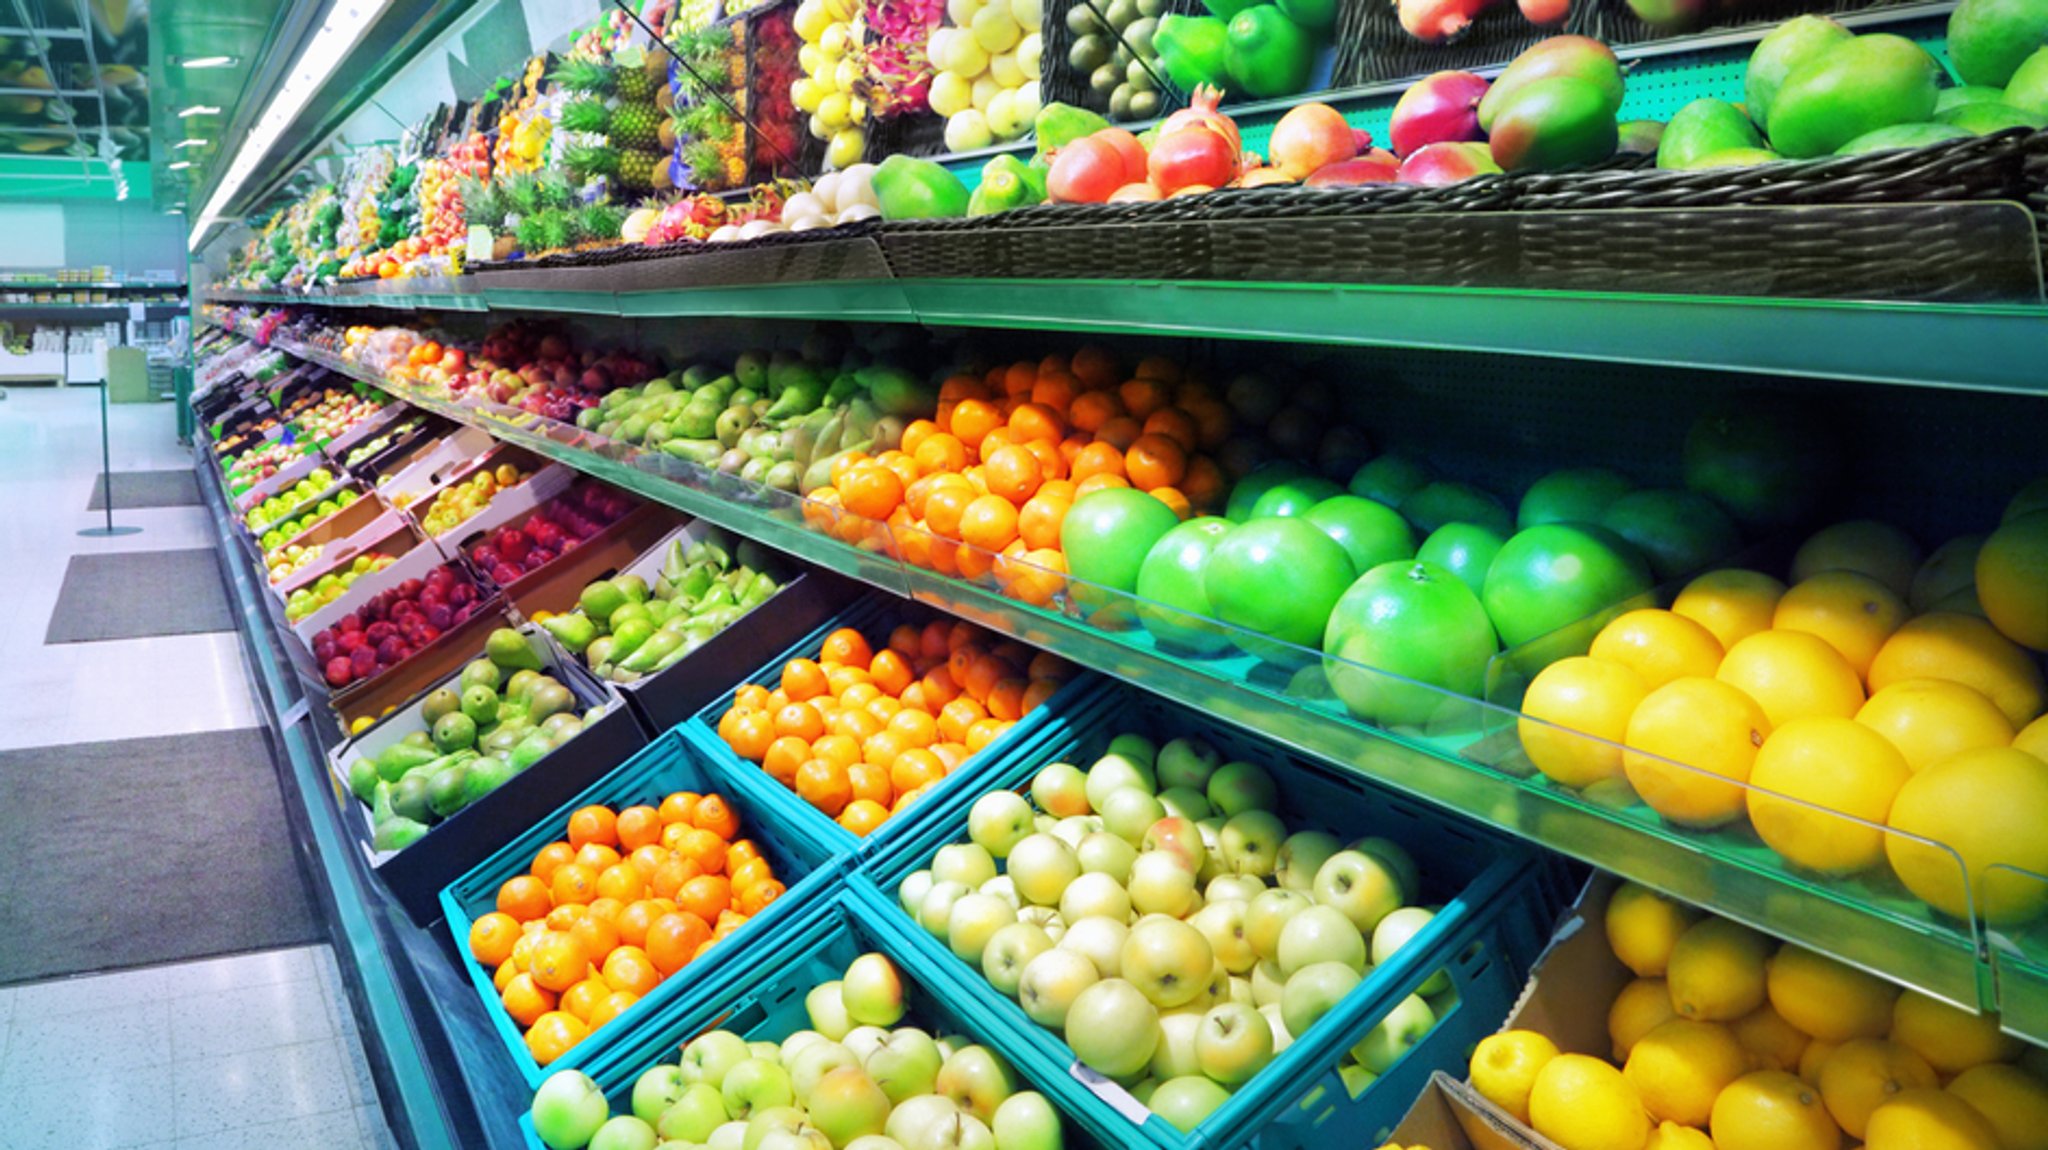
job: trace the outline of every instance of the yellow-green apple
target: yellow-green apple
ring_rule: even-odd
[[[1293,1038],[1285,1024],[1281,1005],[1278,1001],[1258,1006],[1259,1013],[1267,1020],[1273,1033],[1274,1052],[1276,1056],[1292,1044]]]
[[[1186,1004],[1204,992],[1216,963],[1213,952],[1202,932],[1187,923],[1164,916],[1142,920],[1131,929],[1120,952],[1120,974],[1162,1010]]]
[[[1143,765],[1148,770],[1155,769],[1158,746],[1150,739],[1140,733],[1126,732],[1114,737],[1107,748],[1107,754],[1123,756]]]
[[[933,857],[931,869],[936,882],[958,882],[973,888],[996,876],[997,872],[993,858],[988,851],[976,842],[949,844],[940,848]]]
[[[1120,1078],[1141,1072],[1149,1063],[1161,1036],[1157,1008],[1135,985],[1121,978],[1106,978],[1085,988],[1069,1007],[1063,1036],[1081,1061],[1107,1077]]]
[[[898,892],[899,902],[903,909],[914,918],[918,915],[924,898],[935,882],[929,869],[920,869],[906,876],[899,885]]]
[[[1099,809],[1105,830],[1135,845],[1139,845],[1150,827],[1165,816],[1164,807],[1153,794],[1133,788],[1124,788],[1109,793]]]
[[[885,1123],[885,1134],[908,1148],[913,1142],[913,1135],[933,1126],[949,1121],[960,1114],[959,1107],[943,1095],[930,1094],[911,1098],[898,1104]]]
[[[847,968],[843,980],[842,997],[847,1013],[857,1025],[891,1026],[900,1021],[905,1012],[905,990],[900,973],[887,957],[878,953],[866,953],[855,959]]]
[[[679,1065],[663,1062],[644,1072],[636,1079],[631,1098],[632,1114],[651,1125],[679,1098],[688,1086]]]
[[[1154,821],[1143,833],[1139,845],[1141,852],[1157,852],[1171,854],[1184,863],[1191,872],[1200,873],[1208,855],[1198,826],[1194,821],[1183,817],[1165,816]]]
[[[1306,893],[1283,888],[1274,888],[1260,893],[1248,903],[1245,922],[1247,939],[1260,959],[1277,959],[1279,939],[1286,923],[1301,912],[1315,905]]]
[[[750,1057],[763,1059],[780,1064],[779,1047],[777,1043],[761,1040],[749,1042]]]
[[[1007,873],[1020,897],[1027,903],[1053,907],[1061,902],[1062,894],[1082,871],[1074,850],[1060,838],[1052,834],[1032,833],[1016,843],[1007,861]]]
[[[1255,876],[1225,873],[1212,877],[1205,885],[1202,891],[1205,905],[1220,901],[1240,901],[1248,903],[1270,888],[1264,880]]]
[[[1007,874],[1001,874],[977,887],[977,893],[999,897],[1015,910],[1019,910],[1026,904],[1016,890],[1013,879]]]
[[[833,1150],[833,1144],[823,1132],[815,1127],[805,1124],[794,1130],[778,1129],[764,1132],[760,1139],[751,1147],[743,1146],[743,1150]]]
[[[1225,1003],[1211,1008],[1203,1018],[1196,1034],[1196,1052],[1200,1071],[1224,1085],[1235,1086],[1249,1080],[1273,1058],[1273,1030],[1255,1007],[1233,1003]]]
[[[1340,962],[1362,975],[1367,965],[1367,945],[1359,930],[1343,912],[1333,907],[1317,905],[1307,908],[1288,920],[1280,935],[1277,960],[1282,975],[1289,978],[1302,969],[1320,962]]]
[[[863,1064],[867,1057],[886,1040],[890,1032],[885,1028],[873,1025],[861,1025],[855,1027],[841,1042],[852,1055]],[[788,1066],[789,1062],[786,1057],[783,1063]]]
[[[1189,924],[1202,933],[1209,943],[1216,960],[1231,974],[1248,973],[1257,962],[1258,957],[1246,936],[1247,903],[1235,899],[1220,902],[1210,901],[1188,919]]]
[[[1026,905],[1018,911],[1019,922],[1037,926],[1041,929],[1056,943],[1065,932],[1067,920],[1057,908],[1032,905]]]
[[[1197,897],[1195,873],[1174,855],[1162,852],[1149,852],[1141,854],[1133,864],[1128,890],[1133,907],[1139,914],[1160,913],[1178,917],[1192,912]]]
[[[1369,934],[1383,918],[1401,905],[1401,891],[1395,875],[1377,856],[1360,851],[1346,850],[1331,856],[1318,871],[1312,894],[1317,903],[1343,912],[1361,934]]]
[[[1249,810],[1233,816],[1225,823],[1219,837],[1224,872],[1264,877],[1273,875],[1277,869],[1279,850],[1287,835],[1286,827],[1278,815],[1269,810]]]
[[[938,1046],[928,1034],[918,1028],[895,1029],[880,1047],[868,1056],[863,1067],[894,1105],[899,1105],[908,1099],[931,1093],[943,1060]]]
[[[698,1036],[684,1046],[680,1060],[680,1065],[685,1081],[706,1083],[719,1088],[730,1069],[750,1057],[751,1053],[745,1040],[729,1031],[717,1030]]]
[[[842,1150],[904,1150],[903,1146],[894,1139],[883,1135],[864,1135],[848,1143]]]
[[[1361,976],[1349,966],[1340,962],[1327,962],[1313,965],[1297,972],[1287,979],[1281,1000],[1282,1018],[1290,1034],[1301,1037],[1322,1017],[1332,1009],[1362,981]]]
[[[1079,816],[1071,816],[1058,820],[1047,833],[1067,844],[1070,849],[1077,849],[1088,834],[1104,830],[1103,820],[1100,815],[1091,814]]]
[[[545,1080],[535,1094],[530,1112],[537,1136],[552,1150],[574,1150],[587,1145],[609,1116],[609,1105],[603,1092],[589,1076],[579,1071],[558,1071]]]
[[[970,893],[954,902],[948,917],[947,944],[954,954],[971,965],[978,967],[988,942],[998,930],[1016,922],[1016,911],[1007,902],[993,895]]]
[[[1031,796],[1038,808],[1057,818],[1089,814],[1092,809],[1087,798],[1086,773],[1073,764],[1059,762],[1044,767],[1034,776],[1031,786]]]
[[[843,1146],[858,1136],[882,1133],[893,1106],[891,1100],[864,1070],[856,1065],[834,1068],[816,1082],[807,1105],[811,1123],[826,1135],[834,1147]]]
[[[1155,762],[1155,768],[1160,787],[1165,788],[1186,788],[1203,792],[1221,757],[1213,746],[1198,738],[1180,737],[1170,741],[1159,749]]]
[[[1251,763],[1240,761],[1224,764],[1211,775],[1205,792],[1211,806],[1226,819],[1256,809],[1273,810],[1278,804],[1277,786],[1265,769]]]
[[[1061,1150],[1063,1139],[1061,1122],[1057,1112],[1042,1095],[1034,1091],[1021,1091],[1004,1100],[998,1107],[990,1126],[999,1150]]]
[[[745,1122],[743,1139],[740,1143],[742,1150],[756,1150],[770,1135],[785,1133],[795,1135],[808,1126],[807,1118],[801,1109],[791,1106],[768,1107],[748,1117]]]
[[[935,1081],[936,1092],[949,1098],[958,1106],[986,1123],[992,1120],[997,1106],[1016,1091],[1015,1073],[1006,1061],[985,1046],[977,1044],[961,1048],[946,1059]]]
[[[1070,919],[1067,932],[1059,941],[1056,948],[1080,954],[1091,960],[1101,978],[1115,978],[1120,976],[1121,950],[1130,930],[1124,920],[1097,916],[1078,919]]]
[[[821,1041],[828,1041],[814,1030],[800,1029],[787,1036],[779,1045],[779,1061],[786,1065],[790,1063],[798,1052],[811,1043]]]
[[[1153,1091],[1147,1104],[1149,1109],[1183,1132],[1191,1132],[1228,1100],[1231,1093],[1221,1085],[1204,1075],[1190,1075],[1164,1081]]]
[[[1374,929],[1371,944],[1371,961],[1376,966],[1386,963],[1420,931],[1434,919],[1434,911],[1421,907],[1403,907],[1388,914]],[[1449,985],[1449,977],[1446,971],[1439,970],[1419,987],[1415,993],[1427,996],[1439,993]]]
[[[653,1150],[659,1137],[652,1125],[634,1115],[621,1115],[610,1119],[604,1123],[590,1141],[590,1150]]]
[[[730,1121],[717,1128],[705,1142],[706,1150],[744,1150],[746,1136],[749,1123],[742,1121]]]
[[[1018,794],[1008,791],[993,791],[979,797],[970,808],[968,824],[970,838],[996,859],[1006,858],[1012,847],[1035,829],[1035,813],[1029,802]]]
[[[1056,947],[1033,959],[1026,967],[1018,987],[1018,999],[1027,1016],[1040,1025],[1055,1029],[1062,1028],[1072,1002],[1085,989],[1099,980],[1101,976],[1093,960],[1076,951]]]
[[[1021,922],[1013,922],[999,930],[991,937],[982,954],[981,968],[990,985],[1006,996],[1015,997],[1025,967],[1034,957],[1053,948],[1054,942],[1039,926]]]
[[[697,1143],[706,1142],[717,1128],[730,1120],[723,1103],[721,1092],[710,1084],[700,1082],[687,1085],[675,1102],[657,1116],[656,1129],[662,1139]]]
[[[721,1086],[722,1098],[729,1114],[736,1119],[749,1119],[756,1111],[776,1107],[790,1107],[795,1099],[793,1082],[787,1070],[779,1064],[760,1058],[749,1058],[728,1071]]]
[[[1102,917],[1126,922],[1131,916],[1131,899],[1124,887],[1107,874],[1086,873],[1071,881],[1059,899],[1058,913],[1070,924],[1092,917]]]
[[[1173,787],[1161,790],[1156,797],[1168,814],[1198,820],[1210,817],[1214,814],[1202,790],[1183,787]]]
[[[1124,756],[1110,754],[1101,758],[1088,769],[1085,786],[1085,794],[1091,809],[1098,812],[1104,811],[1107,798],[1117,790],[1129,788],[1151,795],[1156,794],[1157,786],[1152,769]]]
[[[847,1035],[856,1024],[847,1009],[843,998],[843,983],[837,979],[817,985],[805,997],[805,1009],[812,1028],[836,1044]]]
[[[1302,831],[1291,835],[1283,842],[1276,863],[1276,878],[1282,888],[1307,893],[1312,891],[1316,875],[1325,861],[1342,849],[1341,839],[1322,831]]]
[[[1128,880],[1131,866],[1138,854],[1136,847],[1118,836],[1104,831],[1090,833],[1084,837],[1075,853],[1083,872],[1106,874],[1120,884]]]
[[[925,930],[944,941],[952,907],[955,902],[972,892],[972,888],[958,881],[934,881],[926,892],[918,907],[916,917]]]
[[[1437,1022],[1434,1011],[1421,996],[1411,994],[1399,1003],[1362,1039],[1352,1047],[1351,1054],[1363,1067],[1377,1075],[1386,1073],[1410,1049],[1424,1038]]]
[[[1156,1090],[1161,1080],[1155,1077],[1147,1076],[1128,1088],[1128,1093],[1141,1105],[1149,1105],[1149,1101],[1152,1095]]]
[[[1421,878],[1419,868],[1410,853],[1398,843],[1383,837],[1368,837],[1348,843],[1345,849],[1361,851],[1379,859],[1395,878],[1401,892],[1401,902],[1415,901],[1421,897]]]
[[[1225,996],[1218,1001],[1238,1002],[1256,1007],[1258,1004],[1253,993],[1251,980],[1248,975],[1234,975],[1230,977],[1229,987]]]
[[[1160,1038],[1147,1068],[1149,1076],[1162,1080],[1186,1074],[1201,1073],[1194,1043],[1204,1015],[1198,1011],[1177,1009],[1161,1013],[1159,1018]]]
[[[858,1067],[862,1064],[855,1054],[841,1043],[827,1041],[809,1045],[784,1067],[789,1073],[796,1104],[809,1109],[811,1093],[824,1076],[833,1070],[844,1067]]]

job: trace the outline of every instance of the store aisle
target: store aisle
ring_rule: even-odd
[[[322,944],[0,987],[0,1092],[10,1111],[0,1144],[10,1150],[271,1146],[380,1147],[392,1145],[331,949]],[[0,601],[8,604],[0,636],[0,751],[257,727],[260,721],[234,632],[46,645],[44,636],[72,555],[212,547],[214,530],[201,506],[115,511],[115,522],[143,526],[142,534],[105,539],[77,535],[104,517],[86,510],[100,466],[99,402],[95,391],[12,387],[0,405]],[[115,471],[190,467],[189,450],[177,444],[170,405],[114,406],[109,422]],[[138,597],[163,592],[138,586]]]

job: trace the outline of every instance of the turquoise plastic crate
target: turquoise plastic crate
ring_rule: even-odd
[[[1044,1057],[1072,1070],[1062,1085],[1062,1101],[1075,1112],[1123,1120],[1121,1139],[1179,1150],[1222,1150],[1243,1145],[1306,1146],[1330,1125],[1362,1140],[1397,1122],[1432,1070],[1461,1068],[1472,1044],[1499,1026],[1541,948],[1547,926],[1562,906],[1547,864],[1514,839],[1439,814],[1281,746],[1126,686],[1114,686],[1005,756],[987,787],[957,800],[916,834],[857,864],[854,881],[884,903],[935,972],[1025,1037]],[[1126,1091],[1083,1071],[1060,1035],[1039,1025],[903,912],[894,894],[905,876],[925,866],[942,845],[967,840],[966,815],[975,797],[997,787],[1028,795],[1031,779],[1043,765],[1064,760],[1084,767],[1104,752],[1111,738],[1129,730],[1157,737],[1198,736],[1217,748],[1224,761],[1246,760],[1268,767],[1280,788],[1282,814],[1292,829],[1323,829],[1349,839],[1377,834],[1407,847],[1423,875],[1422,902],[1443,908],[1392,961],[1374,969],[1350,996],[1192,1132],[1184,1134],[1154,1115],[1139,1125],[1121,1117],[1135,1105]],[[1349,1098],[1336,1073],[1337,1060],[1408,994],[1441,968],[1450,974],[1459,996],[1428,1037],[1359,1098]]]
[[[741,687],[754,683],[774,689],[787,662],[799,658],[815,659],[826,636],[848,626],[860,632],[877,652],[885,647],[891,630],[905,622],[918,623],[947,616],[929,608],[910,604],[898,597],[877,592],[868,595],[764,665],[700,711],[680,729],[701,750],[739,773],[751,790],[813,836],[854,857],[865,858],[911,836],[935,817],[939,808],[986,791],[997,760],[1041,731],[1063,710],[1071,709],[1100,689],[1101,677],[1079,669],[1053,696],[933,787],[929,793],[864,837],[856,836],[768,775],[760,767],[741,758],[718,736],[717,725]]]
[[[778,811],[754,799],[733,777],[727,765],[708,759],[672,730],[441,891],[440,900],[457,955],[480,995],[509,1055],[531,1087],[558,1069],[587,1067],[666,1005],[722,996],[726,988],[791,921],[838,886],[851,859],[788,823]],[[704,956],[662,981],[652,992],[545,1068],[534,1062],[520,1028],[505,1010],[489,971],[469,956],[468,934],[475,919],[495,909],[497,891],[508,879],[527,873],[535,855],[549,843],[563,840],[568,816],[585,805],[602,804],[618,809],[637,804],[658,805],[668,794],[679,791],[723,794],[740,814],[743,836],[755,840],[787,891]]]
[[[628,1041],[614,1046],[601,1060],[585,1068],[605,1092],[615,1114],[630,1113],[630,1095],[639,1075],[660,1062],[674,1060],[683,1043],[714,1028],[731,1030],[750,1040],[778,1041],[809,1026],[803,999],[814,986],[840,978],[851,960],[870,951],[884,953],[897,966],[909,990],[909,1010],[900,1025],[920,1027],[933,1034],[961,1034],[1001,1055],[1015,1070],[1022,1086],[1044,1094],[1063,1114],[1067,1147],[1120,1146],[1115,1126],[1092,1129],[1063,1107],[1052,1089],[1065,1072],[1022,1048],[1016,1033],[959,998],[950,984],[934,981],[904,934],[885,926],[885,908],[849,887],[784,922],[769,948],[716,997],[669,1004],[659,1014],[635,1027]],[[530,1150],[546,1150],[533,1130],[530,1114],[520,1116],[521,1129]]]

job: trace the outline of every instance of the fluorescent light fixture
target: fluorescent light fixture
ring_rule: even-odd
[[[191,161],[180,160],[167,165],[167,170],[174,171],[179,171],[191,168],[193,165]]]
[[[199,115],[217,115],[222,111],[221,107],[204,105],[194,105],[180,110],[176,115],[181,119]]]
[[[229,201],[253,173],[282,134],[388,6],[392,0],[338,0],[251,131],[245,137],[189,235],[188,250],[196,251],[205,236],[219,220]]]
[[[216,68],[232,66],[235,62],[235,58],[231,56],[221,55],[193,57],[181,61],[181,66],[187,69],[197,69]]]
[[[207,145],[210,141],[197,138],[188,138],[178,142],[172,146],[175,149],[181,149],[195,147],[201,147]]]

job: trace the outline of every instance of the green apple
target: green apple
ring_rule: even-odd
[[[1254,1003],[1263,1009],[1270,1006],[1277,1010],[1283,1000],[1286,979],[1281,973],[1276,960],[1262,958],[1255,966],[1250,979]]]
[[[1017,989],[1017,997],[1027,1016],[1040,1025],[1056,1029],[1063,1028],[1071,1005],[1083,990],[1101,979],[1093,960],[1076,950],[1062,949],[1057,945],[1053,949],[1035,957],[1026,966]]]
[[[1419,932],[1433,920],[1434,912],[1425,908],[1412,906],[1398,909],[1387,915],[1375,928],[1371,942],[1371,961],[1376,966],[1385,964]],[[1417,994],[1432,995],[1439,993],[1450,985],[1449,974],[1439,970],[1417,989]]]
[[[1143,919],[1131,928],[1119,953],[1120,977],[1132,984],[1162,1011],[1188,1004],[1202,994],[1217,960],[1205,936],[1191,924],[1164,915]]]
[[[907,1150],[902,1144],[887,1136],[863,1135],[846,1144],[841,1150]]]
[[[1185,788],[1204,793],[1210,777],[1220,762],[1220,755],[1214,747],[1199,738],[1181,737],[1172,740],[1159,749],[1155,764],[1158,785],[1164,788]]]
[[[958,882],[972,888],[996,876],[995,862],[990,852],[976,842],[950,844],[939,849],[933,857],[931,867],[934,878],[939,882]]]
[[[983,953],[989,942],[999,930],[1016,922],[1016,909],[999,897],[976,891],[963,896],[954,902],[948,916],[947,943],[955,956],[977,968],[981,965]]]
[[[859,1066],[843,1066],[831,1070],[816,1082],[808,1103],[810,1121],[829,1138],[833,1146],[843,1146],[857,1136],[882,1134],[893,1105],[887,1093]]]
[[[1129,918],[1132,908],[1131,898],[1125,887],[1109,874],[1090,872],[1077,876],[1066,888],[1061,897],[1058,914],[1067,922],[1073,924],[1091,918],[1106,918],[1121,922]],[[1127,850],[1134,849],[1117,840]]]
[[[809,1109],[812,1092],[827,1073],[843,1067],[859,1067],[862,1063],[843,1043],[828,1040],[808,1044],[792,1059],[782,1064],[788,1070],[796,1103],[799,1107]]]
[[[1209,860],[1209,851],[1198,824],[1191,818],[1161,814],[1143,833],[1138,845],[1141,853],[1159,852],[1171,855],[1199,875]]]
[[[1335,836],[1319,831],[1302,831],[1291,835],[1282,843],[1276,859],[1276,878],[1282,888],[1306,893],[1312,891],[1316,874],[1328,859],[1342,849],[1342,842]]]
[[[1245,939],[1258,959],[1277,961],[1279,939],[1286,924],[1294,917],[1314,904],[1308,895],[1296,890],[1281,887],[1262,891],[1247,903],[1244,921]]]
[[[1293,1037],[1286,1027],[1282,1014],[1282,1009],[1278,1000],[1270,1003],[1261,1004],[1257,1008],[1260,1014],[1266,1019],[1273,1034],[1274,1052],[1276,1056],[1286,1050],[1293,1043]]]
[[[1251,809],[1232,816],[1225,824],[1219,836],[1224,871],[1229,873],[1262,877],[1273,875],[1277,869],[1280,848],[1288,836],[1285,825],[1277,814],[1265,809]]]
[[[1031,797],[1038,807],[1056,818],[1088,814],[1091,810],[1086,791],[1086,774],[1073,764],[1058,762],[1044,767],[1034,776],[1031,787]]]
[[[836,1043],[845,1037],[855,1025],[844,1003],[842,980],[832,980],[815,986],[807,994],[804,1001],[806,1013],[812,1028],[828,1039]]]
[[[1277,788],[1269,773],[1255,764],[1240,761],[1228,763],[1220,767],[1211,775],[1206,790],[1206,796],[1212,807],[1227,819],[1250,810],[1270,810],[1276,808],[1278,800]]]
[[[864,1064],[864,1069],[894,1105],[900,1105],[908,1099],[932,1093],[937,1075],[944,1061],[937,1045],[927,1033],[915,1028],[901,1028],[891,1032],[879,1048],[870,1054]]]
[[[1016,1092],[1016,1075],[1007,1062],[986,1047],[976,1044],[961,1048],[946,1059],[934,1082],[935,1091],[984,1123],[992,1122],[996,1109],[1002,1101]]]
[[[731,1118],[725,1109],[721,1092],[709,1083],[688,1083],[674,1102],[656,1118],[656,1132],[664,1139],[700,1143],[709,1139],[713,1131]]]
[[[1176,786],[1163,788],[1157,797],[1168,814],[1185,817],[1191,820],[1199,820],[1213,816],[1213,812],[1202,789]]]
[[[1435,1013],[1420,996],[1411,994],[1394,1007],[1371,1031],[1352,1048],[1351,1054],[1363,1067],[1377,1075],[1384,1074],[1394,1066],[1406,1052],[1423,1039],[1436,1023]]]
[[[1058,948],[1082,954],[1094,964],[1100,978],[1120,978],[1122,947],[1130,929],[1122,918],[1086,917],[1076,920],[1069,919],[1069,928],[1058,944]]]
[[[1368,950],[1366,942],[1359,930],[1341,910],[1330,906],[1316,905],[1302,910],[1287,921],[1280,931],[1276,959],[1282,976],[1287,978],[1312,965],[1329,962],[1341,963],[1362,975],[1367,968]]]
[[[591,1077],[579,1071],[558,1071],[544,1081],[535,1094],[530,1112],[537,1136],[552,1150],[576,1150],[589,1144],[610,1115],[609,1105],[603,1092]]]
[[[1235,1003],[1226,1003],[1211,1008],[1201,1021],[1196,1034],[1195,1049],[1201,1073],[1227,1086],[1237,1086],[1249,1080],[1273,1058],[1273,1032],[1265,1018],[1252,1006]]]
[[[683,1077],[680,1065],[661,1063],[642,1073],[636,1081],[632,1094],[631,1105],[633,1114],[651,1125],[679,1099],[689,1085]]]
[[[842,994],[846,1010],[855,1024],[871,1026],[890,1026],[901,1020],[905,1012],[905,989],[899,972],[887,957],[877,953],[869,953],[856,958],[845,971]]]
[[[1105,753],[1126,758],[1140,765],[1147,773],[1156,769],[1157,746],[1150,738],[1135,732],[1124,732],[1113,737]]]
[[[1053,948],[1054,941],[1040,926],[1018,921],[1005,925],[990,938],[982,953],[981,968],[984,975],[995,989],[1007,997],[1015,997],[1024,969],[1032,959]]]
[[[1156,796],[1147,791],[1135,788],[1122,788],[1110,792],[1098,806],[1105,828],[1111,833],[1135,845],[1139,844],[1148,829],[1165,815],[1165,809]]]
[[[1085,784],[1085,796],[1091,810],[1100,812],[1110,794],[1122,789],[1136,789],[1148,795],[1155,795],[1158,789],[1155,773],[1150,763],[1110,752],[1088,768]]]
[[[733,1066],[720,1086],[723,1103],[734,1119],[749,1119],[758,1111],[776,1107],[790,1107],[795,1099],[793,1083],[789,1072],[779,1064],[760,1057],[751,1057]]]
[[[841,1043],[863,1066],[867,1058],[885,1042],[890,1032],[886,1028],[870,1025],[862,1025],[854,1028]]]
[[[1066,1014],[1064,1039],[1082,1062],[1105,1076],[1119,1078],[1139,1072],[1149,1064],[1160,1038],[1158,1009],[1137,986],[1121,978],[1106,978],[1081,991]]]
[[[1033,905],[1054,905],[1060,902],[1062,894],[1082,870],[1075,851],[1059,838],[1047,833],[1030,833],[1014,845],[1007,861],[1007,871],[1021,899]]]
[[[603,1124],[589,1142],[589,1150],[653,1150],[659,1138],[653,1126],[636,1116],[625,1115],[612,1118]]]
[[[1147,1076],[1160,1080],[1201,1073],[1194,1043],[1203,1017],[1201,1010],[1178,1009],[1161,1014],[1160,1020],[1160,1040],[1147,1067]]]
[[[1305,1035],[1314,1024],[1333,1008],[1362,981],[1360,974],[1344,962],[1325,962],[1311,965],[1287,977],[1281,1000],[1282,1017],[1289,1033],[1298,1037]]]
[[[1258,957],[1246,935],[1245,920],[1249,904],[1237,898],[1218,901],[1208,901],[1186,921],[1208,940],[1214,958],[1231,974],[1247,974],[1256,963]]]
[[[1191,1132],[1230,1099],[1230,1091],[1205,1075],[1189,1075],[1161,1082],[1153,1091],[1147,1104],[1149,1109],[1183,1132]]]
[[[1029,802],[1022,796],[1010,791],[993,791],[979,797],[970,809],[968,823],[970,837],[995,859],[1005,859],[1016,844],[1032,832],[1034,825],[1034,812]]]
[[[807,1119],[803,1110],[788,1104],[764,1108],[747,1117],[735,1150],[758,1150],[769,1143],[769,1139],[781,1135],[797,1135],[807,1127]]]
[[[1389,839],[1375,836],[1358,839],[1346,845],[1345,849],[1363,852],[1377,859],[1394,877],[1403,902],[1413,901],[1421,897],[1421,879],[1419,867],[1405,848]]]
[[[1330,857],[1318,871],[1312,894],[1318,903],[1342,911],[1361,934],[1369,934],[1384,917],[1403,904],[1399,880],[1380,858],[1366,851],[1344,850]]]
[[[920,901],[916,917],[925,930],[941,940],[945,940],[953,903],[974,890],[963,882],[935,880]],[[829,1036],[832,1032],[823,1027],[817,1027]],[[850,1023],[845,1029],[851,1029]]]
[[[1197,898],[1197,873],[1182,860],[1164,852],[1141,853],[1133,865],[1128,890],[1133,908],[1141,915],[1158,913],[1178,918],[1193,912]]]
[[[1105,875],[1120,884],[1128,880],[1131,866],[1138,854],[1137,849],[1129,842],[1113,834],[1104,831],[1087,834],[1074,853],[1083,873]],[[1063,894],[1060,901],[1063,906],[1066,899]]]
[[[1061,1150],[1063,1143],[1062,1127],[1058,1113],[1043,1095],[1033,1091],[1024,1091],[1012,1095],[999,1105],[990,1126],[999,1150]]]
[[[1016,890],[1014,881],[1008,874],[1002,874],[985,882],[976,889],[978,893],[994,896],[1002,900],[1014,911],[1020,911],[1025,904],[1023,900]]]

